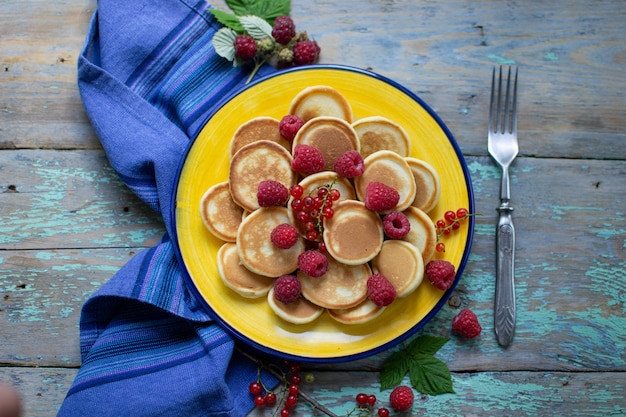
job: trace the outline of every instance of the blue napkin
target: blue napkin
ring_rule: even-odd
[[[208,10],[210,6],[203,0],[100,0],[90,26],[85,46],[78,63],[79,90],[87,112],[112,166],[127,185],[147,204],[162,215],[167,232],[159,244],[138,254],[92,296],[83,306],[80,323],[81,367],[59,411],[59,416],[116,416],[245,416],[254,405],[247,385],[257,377],[257,366],[234,348],[234,340],[210,318],[188,287],[176,257],[170,235],[172,231],[170,204],[178,167],[189,141],[198,133],[219,100],[244,86],[248,74],[215,54],[210,39],[220,27]],[[259,76],[273,71],[272,67],[264,67]],[[266,375],[269,385],[277,382]]]

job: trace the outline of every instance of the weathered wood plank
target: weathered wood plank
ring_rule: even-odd
[[[162,237],[164,230],[160,217],[151,210],[121,183],[101,150],[68,152],[62,151],[24,150],[20,151],[0,151],[0,241],[0,249],[24,249],[152,246]]]

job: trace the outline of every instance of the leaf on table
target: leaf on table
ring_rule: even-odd
[[[393,353],[384,363],[380,374],[381,384],[381,390],[393,387],[399,384],[409,370],[411,362],[411,357],[406,350],[400,350]]]
[[[416,390],[423,394],[432,395],[436,395],[444,393],[454,393],[450,371],[444,362],[430,355],[417,355],[411,363],[409,373],[411,383]]]
[[[234,14],[229,13],[219,10],[215,9],[211,9],[210,11],[219,23],[233,30],[238,33],[243,33],[244,29],[240,22],[238,17]]]

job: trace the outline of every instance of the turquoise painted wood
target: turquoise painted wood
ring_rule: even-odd
[[[412,415],[517,416],[626,416],[626,215],[626,102],[622,91],[626,81],[626,9],[620,0],[505,3],[491,0],[434,2],[358,0],[343,2],[293,0],[292,17],[322,45],[322,61],[372,69],[414,91],[436,111],[453,132],[467,160],[474,187],[478,216],[470,261],[452,299],[426,327],[423,332],[451,338],[437,355],[452,370],[455,394],[418,397]],[[113,173],[82,108],[76,85],[76,62],[96,0],[1,2],[0,7],[0,240],[0,380],[14,384],[23,395],[26,416],[54,416],[79,367],[78,322],[82,303],[136,253],[154,245],[165,232],[160,218],[131,193]],[[512,168],[514,218],[518,234],[516,259],[518,312],[516,339],[508,349],[499,348],[493,333],[494,239],[499,173],[485,150],[491,68],[501,63],[520,65],[520,156]],[[379,392],[379,370],[389,351],[363,360],[333,365],[303,366],[315,379],[301,388],[335,415],[345,416],[354,408],[354,396],[360,392],[376,394],[382,407],[390,391]],[[451,318],[464,306],[477,312],[484,331],[478,339],[464,341],[450,332]],[[292,416],[325,415],[301,400]],[[273,410],[253,410],[252,417],[271,416]],[[212,3],[224,9],[222,0]]]

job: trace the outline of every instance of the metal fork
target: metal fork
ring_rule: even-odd
[[[513,207],[510,206],[510,195],[509,166],[518,154],[517,125],[517,68],[515,69],[512,96],[511,92],[511,67],[509,67],[505,85],[503,90],[503,71],[501,66],[496,86],[496,68],[493,69],[488,136],[488,152],[502,169],[500,196],[501,203],[497,210],[500,214],[496,229],[496,286],[494,316],[494,324],[496,336],[499,344],[507,347],[512,341],[515,329],[516,311],[514,276],[515,230],[512,220]]]

